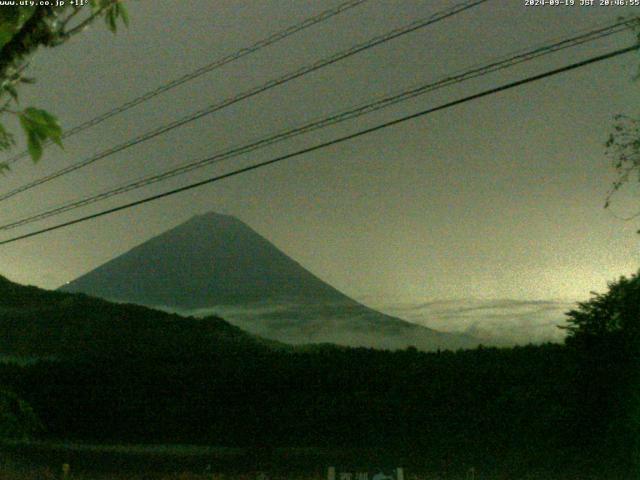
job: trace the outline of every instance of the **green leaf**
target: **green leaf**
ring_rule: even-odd
[[[47,112],[42,109],[41,113],[44,117],[49,127],[48,130],[48,137],[57,145],[62,148],[62,128],[59,123],[56,117]]]
[[[30,107],[26,109],[20,114],[19,119],[27,137],[28,150],[33,160],[37,161],[41,158],[43,149],[43,144],[46,140],[50,140],[62,148],[62,130],[56,118],[45,110]]]
[[[13,99],[16,103],[16,104],[19,103],[18,98],[18,94],[16,88],[12,85],[10,84],[5,86],[5,89]]]
[[[10,169],[9,165],[5,162],[0,162],[0,174],[3,175],[4,175],[11,170]]]
[[[129,17],[128,12],[126,7],[123,3],[119,3],[115,6],[117,6],[118,14],[124,25],[127,27],[129,26]]]
[[[0,47],[7,43],[14,36],[18,29],[19,18],[20,14],[18,7],[12,7],[8,6],[0,9]]]
[[[39,137],[34,131],[27,131],[27,136],[28,150],[31,157],[34,162],[39,161],[42,156],[43,150],[41,139]]]
[[[13,37],[22,27],[27,20],[32,16],[35,11],[35,7],[27,6],[14,7],[8,6],[0,8],[0,48],[10,41]]]
[[[115,6],[108,10],[104,18],[107,23],[107,27],[115,34],[118,29],[118,25],[116,23],[117,15]]]
[[[2,124],[0,124],[0,150],[7,150],[16,143],[12,134],[8,132]]]

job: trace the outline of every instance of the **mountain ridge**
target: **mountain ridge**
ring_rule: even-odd
[[[137,356],[171,357],[177,355],[213,355],[220,351],[261,352],[283,347],[271,341],[258,338],[216,316],[203,318],[185,317],[152,309],[141,305],[113,303],[84,294],[45,290],[37,287],[20,285],[0,276],[0,359],[9,357],[24,358],[108,357]]]

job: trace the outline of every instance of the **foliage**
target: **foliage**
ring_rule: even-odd
[[[608,291],[603,294],[593,292],[590,300],[578,303],[578,308],[567,312],[569,326],[565,327],[568,331],[568,341],[589,337],[603,337],[613,335],[622,335],[634,341],[640,339],[640,271],[629,278],[622,276],[616,281],[608,283]]]
[[[608,291],[602,294],[594,293],[589,301],[578,303],[578,308],[568,312],[567,343],[575,352],[577,367],[575,378],[576,390],[582,393],[585,414],[582,421],[592,423],[588,426],[585,422],[584,428],[596,429],[601,440],[601,448],[609,452],[609,456],[621,465],[626,465],[629,470],[640,471],[640,271],[629,278],[622,276],[617,280],[608,284]],[[610,419],[607,423],[594,421],[601,418]]]
[[[626,427],[630,405],[626,378],[631,372],[628,355],[611,340],[601,348],[579,348],[552,344],[499,349],[493,348],[425,353],[412,348],[397,352],[323,345],[312,348],[272,347],[219,319],[185,318],[133,305],[115,304],[83,295],[20,286],[0,277],[0,352],[4,354],[50,357],[34,363],[0,362],[0,381],[30,403],[46,429],[38,438],[55,442],[204,444],[247,449],[246,458],[221,458],[219,462],[248,467],[290,447],[337,451],[336,457],[283,458],[283,464],[311,462],[315,467],[328,461],[359,462],[398,462],[452,479],[474,466],[491,478],[521,478],[534,474],[547,479],[560,472],[568,478],[632,479],[625,447],[636,430]],[[628,323],[605,323],[614,334]],[[621,304],[633,303],[635,297],[620,293]],[[625,284],[638,285],[635,276]]]
[[[16,439],[26,439],[39,430],[40,424],[33,410],[29,404],[20,398],[12,391],[0,388],[0,439],[5,439],[9,438]]]
[[[74,5],[70,1],[60,6],[43,5],[5,6],[0,9],[0,114],[10,114],[18,117],[27,140],[28,151],[34,162],[41,158],[44,145],[49,141],[61,145],[61,128],[56,117],[43,110],[31,107],[17,110],[19,103],[18,88],[23,84],[34,83],[33,79],[24,75],[30,56],[40,47],[57,47],[85,29],[97,18],[103,17],[108,27],[112,32],[116,32],[119,20],[128,25],[127,11],[120,0],[90,0],[86,6]],[[15,143],[15,138],[0,122],[0,151],[10,149]],[[0,164],[0,172],[9,169],[7,162]]]
[[[605,202],[605,208],[609,207],[613,195],[635,174],[640,182],[640,120],[636,118],[625,115],[616,115],[613,130],[606,143],[607,154],[612,161],[617,174],[617,178],[614,182]]]
[[[21,125],[26,133],[29,153],[34,161],[39,160],[42,155],[43,144],[48,138],[62,148],[61,138],[62,130],[55,117],[44,110],[32,108],[26,108],[19,116]]]
[[[630,178],[635,174],[640,182],[640,120],[631,116],[625,115],[615,115],[614,120],[613,131],[609,136],[605,145],[607,155],[612,160],[617,176],[605,200],[605,208],[608,208],[615,193],[618,192],[623,185],[629,182]],[[636,41],[640,46],[640,17],[630,17],[628,25],[636,33]],[[634,78],[636,80],[640,79],[640,67]]]

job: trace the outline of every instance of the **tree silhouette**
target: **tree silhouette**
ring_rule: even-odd
[[[608,283],[609,290],[603,294],[593,292],[590,300],[578,303],[578,308],[567,312],[569,326],[562,328],[568,329],[568,342],[588,338],[600,338],[608,336],[623,336],[631,346],[637,345],[640,329],[640,279],[639,272],[628,278],[621,276],[617,281]]]
[[[54,2],[16,2],[16,6],[5,6],[0,9],[0,119],[9,115],[14,115],[18,118],[27,140],[28,152],[34,161],[39,160],[43,152],[43,147],[48,141],[61,145],[62,130],[56,117],[44,110],[31,107],[25,108],[19,107],[18,89],[21,85],[33,83],[34,79],[24,76],[30,56],[40,47],[57,47],[83,31],[98,18],[103,17],[109,29],[115,33],[118,19],[126,25],[128,21],[127,11],[120,0],[90,0],[86,2],[59,2],[60,6],[53,6]],[[14,135],[0,121],[0,151],[10,149],[15,143]],[[0,164],[0,171],[9,169],[8,163],[4,162]]]
[[[605,145],[607,154],[613,163],[617,176],[606,198],[605,204],[605,208],[609,208],[613,196],[619,190],[635,176],[640,182],[640,119],[636,117],[625,115],[615,115],[613,129]],[[635,17],[629,18],[629,26],[635,32],[637,43],[640,43],[640,17]],[[640,79],[640,68],[634,79],[636,80]],[[640,215],[639,213],[630,218]]]
[[[575,350],[579,368],[574,376],[577,387],[576,396],[579,400],[582,423],[582,432],[592,432],[591,438],[597,438],[598,447],[603,457],[614,458],[616,463],[628,471],[640,471],[640,271],[629,278],[622,276],[617,280],[608,284],[608,292],[601,294],[594,293],[590,300],[578,304],[578,308],[567,313],[569,326],[565,327],[568,331],[567,344]]]

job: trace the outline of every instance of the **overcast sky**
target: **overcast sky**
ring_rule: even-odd
[[[0,272],[15,281],[53,289],[200,212],[214,211],[237,216],[315,274],[351,296],[374,305],[454,299],[496,299],[565,301],[588,298],[590,290],[604,290],[607,281],[638,269],[638,222],[625,222],[615,217],[630,213],[640,202],[632,193],[604,211],[603,204],[614,174],[603,151],[614,113],[637,113],[639,83],[631,82],[639,62],[635,53],[455,107],[308,155],[106,217],[0,247]],[[379,96],[419,84],[518,50],[611,21],[631,10],[611,7],[528,7],[523,0],[492,0],[487,3],[282,86],[3,202],[0,219],[4,223],[190,160],[194,160]],[[166,82],[341,2],[332,0],[210,1],[143,0],[128,2],[132,26],[113,37],[101,23],[62,47],[36,53],[29,72],[39,83],[22,89],[22,104],[39,106],[57,114],[66,128],[77,124]],[[37,166],[25,159],[0,181],[0,192],[9,190],[146,131],[386,31],[460,2],[425,0],[369,0],[366,4],[169,92],[66,141],[64,151],[50,148]],[[396,107],[201,170],[96,205],[3,234],[3,239],[269,158],[542,71],[632,44],[634,35],[625,33],[417,98]]]

